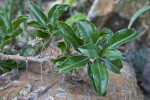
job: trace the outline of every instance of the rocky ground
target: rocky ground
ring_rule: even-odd
[[[59,74],[57,70],[57,69],[50,71],[49,65],[46,63],[44,66],[44,68],[42,77],[43,79],[41,83],[40,65],[37,63],[33,63],[29,64],[29,69],[27,75],[25,69],[18,71],[14,70],[10,72],[4,74],[0,76],[0,100],[143,100],[143,96],[141,91],[137,85],[135,75],[133,69],[125,62],[123,62],[124,67],[123,68],[120,75],[109,72],[110,79],[107,92],[107,96],[104,98],[99,96],[94,92],[91,81],[89,79],[86,71],[82,69],[78,72],[81,73],[77,76],[71,76],[70,74],[66,74],[66,76],[64,79],[64,74]]]

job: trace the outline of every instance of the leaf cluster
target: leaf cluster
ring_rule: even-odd
[[[119,46],[134,39],[138,34],[138,32],[134,29],[124,29],[117,31],[119,32],[113,33],[110,29],[106,28],[103,28],[99,33],[97,30],[94,24],[86,20],[81,19],[76,21],[74,27],[69,26],[69,25],[64,22],[59,21],[60,16],[66,11],[70,8],[70,6],[65,4],[57,4],[51,8],[49,12],[48,13],[48,19],[46,16],[39,7],[37,7],[34,3],[30,2],[28,6],[28,9],[31,14],[36,18],[36,21],[32,21],[26,24],[28,25],[28,26],[36,28],[36,36],[37,36],[44,39],[51,38],[57,33],[59,32],[63,38],[65,40],[60,42],[59,42],[57,46],[61,49],[62,53],[65,53],[69,51],[71,52],[71,48],[72,48],[78,53],[74,54],[70,53],[68,55],[52,60],[55,65],[59,70],[59,72],[66,72],[74,70],[85,66],[88,65],[87,69],[88,71],[89,78],[90,78],[93,84],[93,86],[95,90],[100,96],[104,96],[106,95],[109,77],[108,69],[115,73],[119,74],[122,67],[122,63],[120,59],[124,59],[125,55],[116,48],[119,47]],[[1,13],[0,14],[0,34],[4,35],[4,38],[1,43],[2,48],[10,42],[9,40],[13,38],[19,34],[22,30],[19,26],[21,22],[22,22],[28,19],[28,17],[26,16],[22,16],[18,17],[16,21],[12,22],[8,19],[7,15],[5,12]]]

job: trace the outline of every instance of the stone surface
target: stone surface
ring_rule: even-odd
[[[114,27],[118,29],[114,30],[115,31],[116,31],[122,28],[127,28],[130,18],[134,15],[133,14],[141,8],[148,5],[148,0],[95,0],[88,14],[87,19],[91,21],[97,26],[98,30],[102,29],[103,27],[107,27],[112,29],[112,31]],[[150,23],[147,19],[149,19],[150,15],[150,13],[148,16],[148,14],[143,17],[144,21],[145,19],[146,24]],[[116,17],[116,12],[119,16]],[[138,21],[137,19],[136,23]],[[139,26],[138,28],[140,28]],[[130,10],[131,9],[133,10]],[[143,26],[142,27],[143,29]]]
[[[27,76],[24,69],[14,73],[14,71],[9,72],[4,75],[3,74],[0,78],[0,88],[1,86],[0,95],[0,100],[143,100],[143,96],[138,86],[137,86],[135,77],[134,72],[129,66],[126,62],[123,62],[124,67],[123,68],[120,75],[116,74],[113,73],[109,71],[110,75],[110,80],[109,82],[107,96],[104,98],[99,96],[94,92],[91,81],[89,79],[87,73],[84,68],[79,70],[80,71],[78,72],[83,74],[79,74],[79,79],[75,76],[74,77],[67,74],[65,80],[63,80],[65,74],[59,74],[56,69],[53,68],[53,71],[50,71],[49,65],[46,63],[44,66],[43,74],[42,76],[43,80],[41,83],[40,64],[36,63],[29,64],[29,68]],[[5,80],[12,80],[8,82],[10,83],[2,84],[4,82],[2,77],[6,78]],[[12,77],[9,76],[11,72],[12,73],[14,74],[11,74]],[[18,77],[19,78],[14,78],[14,77]],[[6,87],[7,85],[7,88],[3,88]],[[75,80],[75,79],[77,79],[79,80]]]

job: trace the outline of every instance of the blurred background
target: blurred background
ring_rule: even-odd
[[[150,6],[150,0],[0,0],[0,9],[2,9],[6,10],[9,14],[9,18],[13,20],[18,16],[21,15],[26,15],[30,16],[30,19],[26,21],[28,22],[32,20],[35,20],[33,16],[27,11],[27,6],[28,1],[32,1],[38,5],[45,13],[46,14],[53,5],[62,3],[71,5],[72,7],[69,11],[64,13],[60,20],[65,21],[68,25],[73,25],[76,20],[79,19],[85,19],[89,20],[94,23],[99,31],[103,28],[106,27],[111,29],[114,33],[119,30],[125,28],[127,28],[130,20],[134,13],[140,9],[146,6]],[[140,16],[135,22],[132,27],[136,29],[137,29],[140,34],[138,37],[129,43],[127,43],[118,48],[120,50],[125,53],[127,57],[126,61],[130,64],[130,66],[134,68],[138,84],[141,88],[146,97],[150,98],[150,45],[150,11],[148,11]],[[25,23],[21,25],[24,29],[30,31],[31,35],[33,30],[35,29],[29,28]],[[31,55],[28,53],[34,51],[29,48],[24,51],[25,55]],[[23,37],[25,36],[19,36],[18,39],[22,41],[27,41]],[[28,38],[28,40],[32,40],[32,36],[29,34],[25,34]]]

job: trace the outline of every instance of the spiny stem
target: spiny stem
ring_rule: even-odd
[[[28,72],[28,60],[26,56],[26,76]]]
[[[41,68],[41,83],[43,80],[42,76],[43,72],[42,74],[43,70],[43,63],[40,64]]]

